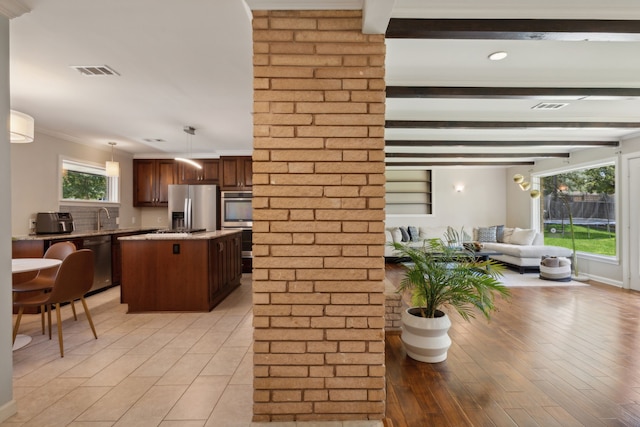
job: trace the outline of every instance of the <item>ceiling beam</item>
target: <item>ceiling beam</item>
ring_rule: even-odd
[[[634,20],[595,20],[561,19],[404,19],[392,18],[389,23],[386,34],[386,38],[433,39],[474,39],[497,40],[546,40],[569,41],[640,41],[640,21]]]
[[[410,147],[414,148],[419,147],[522,147],[539,146],[582,147],[586,146],[593,147],[619,147],[619,141],[525,141],[471,141],[449,140],[387,140],[384,144],[388,147]]]
[[[393,129],[403,128],[408,129],[450,129],[455,128],[460,129],[464,128],[479,129],[499,129],[522,128],[575,128],[579,129],[594,128],[614,128],[627,129],[640,128],[640,122],[556,122],[544,121],[540,122],[526,121],[430,121],[408,120],[387,120],[384,128]]]
[[[468,98],[491,99],[508,99],[512,98],[525,99],[557,99],[578,100],[588,98],[594,98],[610,100],[636,98],[640,97],[640,88],[558,88],[536,87],[429,87],[407,86],[386,86],[386,98]]]
[[[545,152],[537,152],[535,153],[385,153],[385,158],[529,158],[533,157],[538,158],[569,158],[571,153]]]
[[[389,167],[402,166],[413,167],[436,166],[531,166],[536,164],[532,161],[497,162],[461,162],[457,161],[447,162],[440,162],[425,161],[421,162],[386,162],[385,166]]]

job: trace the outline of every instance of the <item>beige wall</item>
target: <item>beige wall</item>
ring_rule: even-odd
[[[61,155],[88,162],[102,164],[111,158],[110,146],[105,144],[104,150],[86,145],[67,141],[41,133],[36,133],[34,142],[27,144],[11,144],[11,186],[12,190],[11,207],[11,223],[12,235],[24,235],[29,233],[28,220],[38,212],[59,210],[59,167]],[[114,160],[120,162],[120,189],[121,193],[120,214],[120,228],[126,228],[141,225],[141,219],[139,210],[133,208],[132,183],[132,156],[116,150],[114,154]],[[102,204],[93,204],[97,207]]]
[[[470,230],[474,227],[504,224],[511,226],[521,226],[508,222],[506,216],[506,199],[505,192],[508,184],[506,169],[502,168],[454,167],[450,168],[432,168],[433,215],[387,215],[385,222],[386,227],[406,226],[410,225],[436,227],[445,226],[451,226],[457,229],[464,226],[465,230]],[[464,191],[457,193],[454,188],[455,184],[464,184]]]

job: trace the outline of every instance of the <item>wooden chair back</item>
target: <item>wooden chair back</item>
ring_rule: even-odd
[[[63,260],[70,254],[76,251],[76,246],[71,242],[59,242],[50,246],[44,254],[43,258]],[[58,270],[55,268],[50,268],[48,269],[42,270],[38,273],[37,277],[40,279],[48,279],[54,281]]]
[[[55,282],[47,299],[49,304],[73,301],[81,298],[90,290],[93,284],[94,274],[94,252],[88,249],[82,249],[69,254],[63,261],[58,271]]]

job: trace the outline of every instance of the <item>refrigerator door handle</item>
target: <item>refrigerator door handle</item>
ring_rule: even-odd
[[[192,228],[192,202],[191,198],[186,198],[185,201],[184,213],[185,221],[185,226],[188,230]]]

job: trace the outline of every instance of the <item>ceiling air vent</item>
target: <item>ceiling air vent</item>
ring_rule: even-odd
[[[88,76],[119,76],[119,73],[114,70],[110,67],[106,65],[95,65],[91,66],[70,66],[79,72],[83,75]]]
[[[570,104],[566,103],[552,103],[544,102],[536,105],[531,108],[531,109],[538,110],[558,110]]]

